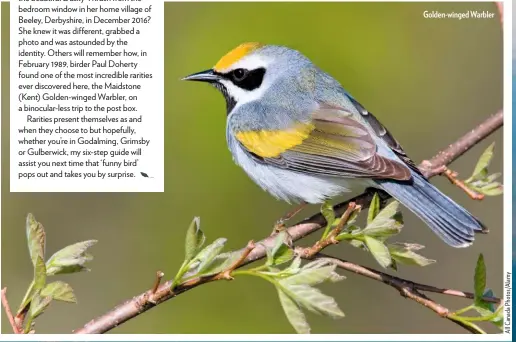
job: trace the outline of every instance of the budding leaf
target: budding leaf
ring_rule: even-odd
[[[48,296],[45,297],[41,296],[39,292],[36,292],[31,302],[30,310],[30,314],[32,318],[35,318],[42,314],[44,311],[48,306],[52,300],[52,297],[48,297]]]
[[[189,227],[187,231],[185,245],[185,260],[189,261],[197,255],[201,249],[205,241],[205,236],[200,227],[200,217],[195,217]]]
[[[196,270],[192,273],[188,272],[184,277],[186,278],[198,273],[204,275],[209,275],[216,274],[228,269],[232,265],[241,258],[243,251],[233,252],[223,253],[218,255],[213,259],[209,265],[205,266],[201,273]]]
[[[344,313],[341,311],[333,297],[324,294],[318,289],[305,284],[296,285],[292,285],[282,280],[279,282],[284,288],[291,298],[303,307],[313,312],[334,318],[339,318],[344,317]]]
[[[483,254],[480,254],[478,258],[475,270],[474,281],[474,286],[475,290],[474,297],[475,304],[481,303],[483,294],[486,286],[486,269]]]
[[[415,244],[403,243],[396,243],[388,245],[388,249],[393,260],[394,260],[402,264],[410,265],[425,266],[429,265],[436,262],[435,260],[429,259],[415,252],[417,250],[424,248],[424,246]]]
[[[337,265],[331,260],[323,258],[321,258],[310,262],[304,266],[303,265],[302,271],[304,272],[308,270],[314,269],[318,269],[323,268],[327,266],[333,267],[333,272],[331,272],[329,276],[326,280],[332,283],[335,283],[344,279],[346,279],[346,277],[335,272]]]
[[[367,223],[368,225],[372,223],[374,219],[378,214],[380,211],[380,199],[377,193],[375,193],[372,200],[371,199],[370,207],[368,212]]]
[[[41,291],[41,297],[49,297],[55,300],[64,301],[64,302],[77,303],[76,298],[70,285],[64,282],[60,281],[56,281],[46,285]]]
[[[479,159],[476,165],[471,178],[481,180],[485,178],[486,178],[488,171],[487,169],[491,161],[492,160],[495,143],[493,142],[483,153]]]
[[[46,264],[47,271],[47,275],[66,274],[90,270],[85,265],[85,263],[90,261],[94,258],[85,252],[98,241],[94,240],[87,240],[67,246],[52,255]]]
[[[339,275],[335,271],[337,265],[331,265],[329,266],[320,267],[302,268],[298,273],[287,278],[283,280],[284,283],[290,285],[300,285],[304,284],[312,286],[319,284],[325,281],[330,281],[335,282],[345,278]]]
[[[267,253],[267,260],[266,264],[269,266],[273,266],[282,264],[287,262],[291,260],[294,256],[294,252],[285,242],[288,236],[286,232],[282,231],[276,237],[274,246],[270,249],[268,248],[266,249]]]
[[[497,182],[496,182],[491,185],[487,187],[484,187],[480,189],[478,191],[487,196],[497,196],[502,194],[503,192],[503,188],[501,184]]]
[[[306,317],[296,302],[283,292],[281,288],[277,287],[279,298],[284,311],[287,318],[291,325],[293,326],[297,333],[304,334],[310,334],[310,327],[306,319]]]
[[[403,221],[400,213],[398,209],[399,205],[399,202],[393,201],[377,214],[374,218],[361,232],[364,235],[376,238],[383,241],[389,237],[398,234],[401,230],[403,226]]]
[[[42,258],[38,256],[36,260],[36,264],[34,268],[34,289],[36,290],[40,290],[45,286],[46,282],[46,269],[45,264]]]
[[[502,330],[503,330],[503,321],[504,317],[503,308],[503,304],[500,304],[496,311],[495,310],[496,316],[490,320],[495,325]]]
[[[17,314],[19,314],[24,311],[24,310],[31,301],[33,297],[35,292],[36,292],[35,288],[35,284],[34,279],[29,286],[29,287],[24,296],[22,300],[19,308],[17,312]]]
[[[327,223],[326,228],[330,227],[334,224],[335,220],[335,214],[333,208],[333,207],[330,202],[325,201],[322,205],[321,208],[321,212],[325,219]]]
[[[36,266],[37,258],[39,257],[44,260],[45,256],[45,233],[43,225],[41,223],[37,222],[35,218],[32,214],[28,214],[26,221],[26,232],[28,244],[29,251],[32,262],[34,266]]]
[[[292,262],[287,269],[284,270],[285,273],[290,274],[297,274],[300,270],[301,261],[301,257],[300,256],[296,256]]]
[[[391,263],[391,256],[387,247],[383,242],[369,236],[365,236],[365,243],[367,247],[373,256],[376,260],[382,267],[387,268]]]
[[[194,258],[199,261],[199,265],[197,267],[197,273],[203,273],[211,264],[211,263],[224,247],[227,240],[226,238],[219,238],[211,244],[207,246],[201,251],[200,250],[199,254]]]

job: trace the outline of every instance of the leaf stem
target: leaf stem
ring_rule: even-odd
[[[470,305],[466,307],[458,310],[453,313],[452,315],[454,315],[458,316],[468,311],[473,309],[475,307],[472,305]]]
[[[467,320],[460,316],[456,316],[455,314],[452,314],[448,315],[448,318],[454,321],[461,323],[461,324],[470,328],[470,330],[478,334],[486,334],[486,332],[475,324]]]

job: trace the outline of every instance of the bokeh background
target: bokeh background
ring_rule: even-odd
[[[497,12],[494,3],[166,3],[165,8],[165,193],[9,193],[9,4],[4,2],[2,8],[2,280],[13,306],[17,306],[33,274],[26,246],[24,223],[27,212],[31,212],[46,226],[48,254],[77,241],[98,239],[90,272],[61,277],[75,289],[79,304],[56,303],[38,320],[37,331],[41,333],[67,333],[121,302],[150,287],[157,269],[172,278],[182,261],[185,230],[194,216],[200,216],[203,229],[209,240],[226,236],[228,249],[240,248],[250,239],[258,240],[270,233],[273,223],[289,209],[289,205],[277,201],[261,190],[233,163],[225,141],[225,109],[223,97],[208,85],[179,82],[182,76],[211,67],[225,53],[242,42],[249,41],[286,45],[301,51],[337,79],[390,129],[416,162],[428,158],[502,107],[502,32],[499,19],[425,19],[423,11],[458,12],[473,10]],[[282,311],[274,288],[262,280],[245,277],[234,281],[208,284],[180,296],[116,328],[115,333],[293,333]],[[397,240],[425,244],[424,255],[439,261],[425,268],[401,266],[396,275],[427,284],[471,291],[476,257],[484,252],[488,273],[488,286],[498,294],[502,294],[502,197],[488,198],[481,202],[474,202],[444,179],[438,178],[432,182],[485,222],[492,232],[486,236],[478,236],[476,243],[468,249],[451,249],[443,243],[413,215],[405,210],[405,228]],[[335,320],[307,314],[314,333],[463,333],[462,329],[411,301],[403,299],[391,287],[348,273],[342,283],[324,286],[323,290],[335,297],[346,315],[345,319]],[[502,132],[498,131],[451,166],[465,177],[469,176],[481,152],[493,141],[497,143],[491,171],[502,171]],[[368,253],[343,244],[331,248],[330,253],[370,267],[379,267]],[[433,295],[438,302],[455,309],[469,305],[468,300]],[[301,218],[317,212],[319,207],[313,206],[302,213]],[[10,333],[7,321],[2,319],[2,333]]]

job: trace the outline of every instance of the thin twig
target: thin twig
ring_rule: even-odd
[[[20,334],[21,330],[16,323],[6,296],[7,288],[3,288],[1,291],[1,301],[10,324],[15,334]]]
[[[161,271],[157,271],[155,281],[151,292],[154,293],[156,292],[159,286],[164,275],[165,274]]]
[[[214,279],[215,280],[221,279],[232,280],[231,272],[232,272],[241,265],[242,265],[248,256],[255,247],[256,247],[253,240],[249,241],[243,252],[238,260],[237,260],[224,271],[216,275]]]
[[[296,247],[296,254],[306,259],[311,259],[318,253],[325,248],[330,245],[338,243],[337,237],[340,233],[351,216],[354,211],[360,208],[360,206],[358,206],[353,202],[348,203],[348,207],[342,216],[338,224],[328,235],[328,236],[316,242],[313,246],[304,248],[302,247]]]
[[[155,306],[165,301],[202,284],[222,279],[231,280],[231,272],[242,265],[241,264],[248,256],[255,247],[254,242],[251,240],[243,250],[240,258],[226,269],[214,275],[197,277],[186,281],[172,288],[173,281],[169,281],[159,286],[156,290],[152,289],[141,294],[131,299],[120,305],[106,314],[91,321],[80,329],[74,331],[75,334],[88,333],[103,333],[146,311]]]
[[[73,333],[104,333],[152,308],[157,305],[180,294],[207,282],[214,281],[213,277],[197,278],[178,286],[172,291],[171,287],[172,281],[167,282],[159,286],[153,297],[157,301],[150,304],[149,299],[152,294],[147,291],[123,303],[99,317],[94,319],[81,328],[77,329]],[[442,167],[452,162],[503,125],[503,110],[489,117],[489,118],[432,158],[419,166],[424,175],[429,178],[442,172]],[[326,226],[325,218],[320,212],[311,217],[288,228],[287,231],[292,241],[296,241]],[[266,257],[266,247],[273,247],[276,236],[270,236],[261,241],[252,249],[248,246],[242,251],[246,256],[237,268]],[[368,191],[347,201],[340,203],[334,207],[335,215],[342,216],[352,202],[367,209],[375,193]],[[385,200],[385,194],[381,193],[382,200]],[[451,292],[443,294],[455,295]],[[466,292],[456,291],[465,294]],[[466,294],[464,297],[469,298]]]
[[[449,309],[439,304],[420,292],[421,291],[440,293],[455,296],[469,298],[473,298],[474,294],[455,290],[442,289],[414,282],[400,278],[366,267],[338,258],[319,253],[315,257],[315,259],[322,259],[330,261],[340,268],[386,284],[398,290],[403,297],[410,299],[428,308],[436,313],[441,317],[445,318],[469,331],[473,333],[479,333],[475,329],[452,318],[451,313]],[[500,304],[502,299],[491,297],[484,297],[484,301]]]
[[[344,270],[349,271],[368,278],[382,282],[390,286],[392,281],[393,282],[401,283],[410,288],[415,290],[440,294],[463,298],[474,299],[474,294],[470,292],[466,292],[458,290],[441,288],[419,283],[393,276],[375,269],[363,266],[341,259],[326,255],[327,254],[319,253],[314,258],[331,260],[333,262],[340,268]],[[482,300],[486,302],[497,304],[501,304],[501,299],[496,297],[483,297]]]
[[[478,193],[475,191],[469,188],[468,187],[463,181],[458,178],[458,174],[450,169],[446,169],[443,174],[447,177],[450,182],[465,192],[471,199],[476,200],[483,200],[485,196],[484,194]]]
[[[491,116],[475,128],[467,133],[461,138],[440,152],[430,160],[425,161],[419,166],[424,175],[428,178],[432,177],[443,172],[441,167],[448,165],[461,156],[467,151],[503,125],[503,111],[501,110]]]

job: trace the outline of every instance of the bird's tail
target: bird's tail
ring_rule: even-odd
[[[455,247],[466,247],[472,244],[475,232],[480,232],[487,233],[487,230],[483,224],[470,213],[441,192],[431,184],[421,175],[413,173],[413,183],[411,184],[385,180],[377,180],[379,186],[413,212],[429,226],[439,237],[449,245]]]

